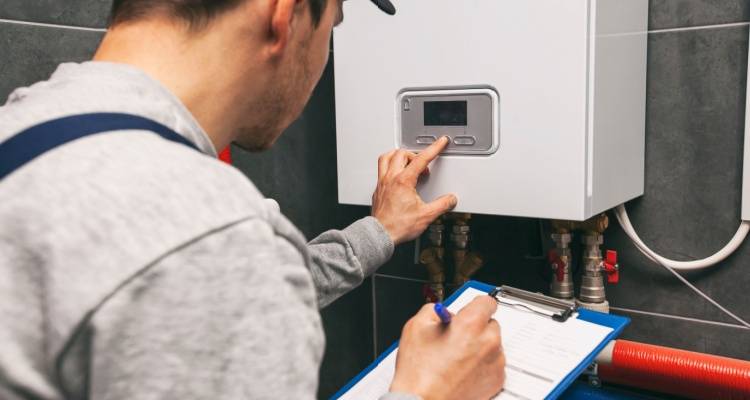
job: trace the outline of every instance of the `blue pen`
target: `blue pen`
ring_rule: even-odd
[[[434,309],[435,313],[437,314],[441,321],[441,323],[445,325],[450,323],[452,318],[451,314],[445,306],[440,302],[436,303],[435,302]]]

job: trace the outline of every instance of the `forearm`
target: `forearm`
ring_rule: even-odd
[[[368,217],[357,221],[345,229],[340,231],[334,230],[325,232],[310,242],[308,246],[311,262],[310,269],[317,292],[319,307],[324,307],[339,297],[357,286],[392,256],[394,246],[388,234],[383,227],[375,218]]]

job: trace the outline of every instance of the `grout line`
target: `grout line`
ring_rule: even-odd
[[[696,318],[686,317],[674,315],[651,312],[631,309],[618,307],[610,307],[611,310],[630,313],[674,319],[691,322],[713,325],[731,328],[741,329],[746,330],[750,330],[750,328],[741,325],[716,321],[704,320]]]
[[[378,355],[377,340],[377,324],[376,301],[376,290],[375,286],[376,282],[374,274],[371,278],[371,285],[372,307],[372,318],[373,336],[372,334],[373,340],[373,363],[377,359]]]
[[[392,275],[384,274],[375,274],[374,276],[385,278],[388,278],[398,280],[414,282],[421,283],[428,283],[428,281],[419,279],[402,277]]]
[[[649,30],[648,32],[649,34],[668,33],[684,31],[703,30],[707,29],[728,28],[750,26],[750,22],[739,22],[737,23],[730,23],[722,24],[706,25],[687,27],[681,27],[661,29]]]
[[[39,27],[54,28],[76,30],[95,32],[100,32],[102,33],[108,31],[104,28],[96,28],[57,24],[34,22],[16,20],[12,20],[0,18],[0,23],[7,23],[12,24],[34,26]]]

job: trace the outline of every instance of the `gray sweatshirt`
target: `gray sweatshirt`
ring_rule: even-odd
[[[237,170],[214,159],[216,153],[204,131],[175,96],[139,70],[123,65],[91,62],[61,65],[50,80],[16,90],[0,110],[0,142],[28,127],[57,117],[94,112],[124,112],[146,117],[166,125],[195,143],[205,155],[145,131],[120,131],[83,138],[46,153],[0,181],[0,399],[314,399],[325,341],[318,310],[357,285],[390,257],[394,246],[378,221],[368,216],[341,231],[328,231],[307,244],[301,233]]]

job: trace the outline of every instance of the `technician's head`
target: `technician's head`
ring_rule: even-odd
[[[160,38],[165,31],[179,29],[185,37],[177,42],[182,51],[200,54],[193,67],[195,72],[190,71],[188,81],[210,81],[212,77],[201,76],[201,66],[212,66],[221,71],[213,84],[226,86],[222,92],[228,94],[237,93],[232,104],[232,110],[223,113],[223,117],[233,119],[229,124],[232,128],[232,140],[248,150],[262,150],[271,146],[282,132],[301,113],[322,73],[328,60],[332,28],[343,20],[342,0],[114,0],[111,20],[110,33],[122,28],[134,29],[140,38]],[[187,105],[199,103],[206,99],[192,99],[188,96],[180,96]],[[391,5],[387,0],[371,0],[382,8]],[[170,87],[178,93],[181,89],[178,81]],[[198,109],[210,109],[210,105],[202,104]]]

